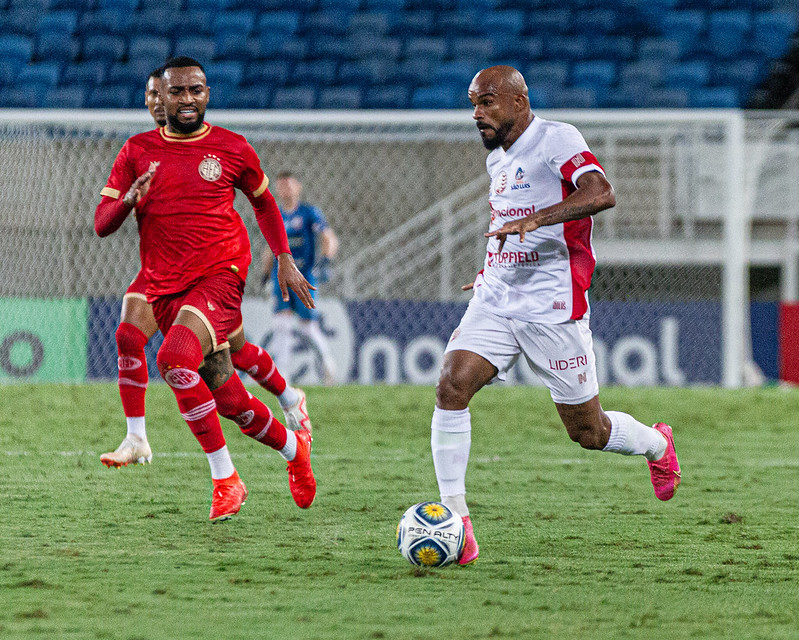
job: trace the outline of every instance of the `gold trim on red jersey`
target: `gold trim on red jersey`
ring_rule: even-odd
[[[201,128],[194,132],[186,134],[166,132],[166,127],[160,127],[158,131],[162,139],[171,142],[192,142],[202,139],[208,135],[213,127],[207,123],[203,123]]]
[[[264,177],[262,182],[260,185],[252,194],[253,197],[256,198],[260,196],[265,192],[268,187],[269,183],[269,179],[264,173]]]
[[[120,197],[121,193],[119,190],[106,186],[101,190],[100,195],[110,197],[116,199]]]

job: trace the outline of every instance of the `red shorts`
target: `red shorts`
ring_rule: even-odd
[[[178,294],[156,297],[152,303],[154,314],[160,330],[165,335],[174,322],[179,312],[183,309],[189,310],[200,318],[207,328],[212,338],[214,352],[228,347],[228,336],[242,325],[241,304],[245,283],[235,274],[229,271],[223,271],[199,281],[189,289]]]
[[[143,269],[141,269],[135,277],[131,284],[129,286],[124,297],[131,296],[146,298],[146,281]]]

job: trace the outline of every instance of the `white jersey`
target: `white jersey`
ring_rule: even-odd
[[[555,324],[582,318],[589,311],[587,294],[596,261],[591,243],[592,217],[541,227],[526,234],[522,244],[518,235],[508,235],[502,252],[498,254],[499,239],[490,237],[483,269],[475,280],[473,302],[500,316],[532,322]],[[570,124],[544,120],[536,115],[528,127],[506,152],[501,146],[489,153],[486,163],[491,182],[489,200],[491,213],[490,230],[497,230],[505,224],[562,201],[576,189],[576,180],[589,170],[605,173],[577,129]]]

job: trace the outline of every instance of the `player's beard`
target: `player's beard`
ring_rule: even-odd
[[[181,122],[179,119],[177,114],[173,115],[167,114],[166,116],[169,126],[174,131],[183,134],[190,134],[201,128],[203,124],[205,111],[197,110],[197,120],[190,122]]]
[[[482,135],[482,131],[486,129],[481,130],[481,138],[484,145],[488,150],[494,150],[501,146],[505,141],[513,126],[514,122],[512,121],[507,121],[496,127],[488,127],[495,132],[494,138],[487,138]]]

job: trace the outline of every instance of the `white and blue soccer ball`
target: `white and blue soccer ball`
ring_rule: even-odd
[[[421,502],[407,509],[400,520],[397,530],[397,545],[400,552],[411,564],[419,566],[441,567],[457,561],[463,550],[465,536],[462,518],[440,502]]]

